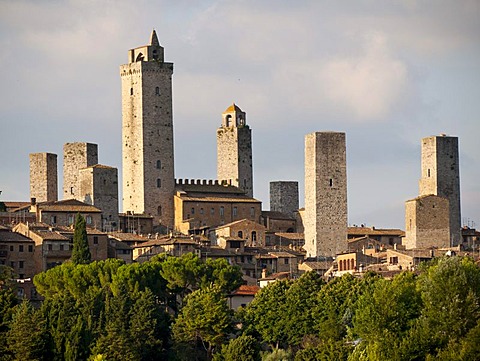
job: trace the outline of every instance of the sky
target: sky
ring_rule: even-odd
[[[176,178],[216,179],[216,129],[221,125],[221,113],[234,101],[247,115],[247,122],[252,129],[254,180],[254,196],[263,202],[263,210],[269,210],[269,182],[282,180],[299,181],[301,207],[304,199],[304,139],[306,134],[317,131],[339,131],[347,133],[348,224],[364,224],[381,228],[404,228],[404,202],[419,195],[421,138],[442,133],[459,137],[462,225],[480,226],[480,1],[442,0],[419,1],[347,0],[342,1],[228,0],[212,1],[114,0],[0,0],[0,201],[29,201],[29,153],[49,152],[58,154],[59,195],[61,195],[63,144],[69,142],[89,142],[99,144],[99,163],[118,167],[121,186],[121,107],[119,65],[126,63],[128,50],[148,43],[153,28],[165,50],[165,60],[174,63],[173,92]]]

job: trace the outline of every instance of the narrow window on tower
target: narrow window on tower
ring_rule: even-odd
[[[233,216],[236,217],[238,213],[238,208],[237,207],[233,207]]]
[[[160,206],[158,206],[157,211],[157,215],[160,216],[162,215],[162,207]]]
[[[160,95],[160,88],[158,87],[155,88],[155,93],[156,95]]]
[[[161,188],[161,179],[157,179],[157,188]]]
[[[430,177],[430,169],[428,169],[427,172],[427,176]]]
[[[130,95],[133,96],[133,88],[131,88],[130,91]]]
[[[159,169],[161,169],[161,161],[159,160],[157,160],[156,164],[156,168]]]
[[[224,215],[224,208],[222,205],[220,208],[220,216],[223,217]]]
[[[329,182],[330,187],[334,186],[333,185],[333,179],[330,179]]]

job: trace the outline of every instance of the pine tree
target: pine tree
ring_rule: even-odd
[[[71,259],[75,265],[80,264],[87,264],[91,262],[91,254],[89,248],[87,235],[86,228],[86,223],[84,218],[78,213],[76,218],[74,234],[73,243],[73,249]]]

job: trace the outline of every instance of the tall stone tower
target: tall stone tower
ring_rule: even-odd
[[[77,142],[73,143],[65,143],[63,149],[64,154],[63,157],[63,199],[72,199],[82,200],[79,192],[80,188],[79,175],[79,170],[83,168],[98,164],[98,145],[89,143]]]
[[[274,181],[270,183],[270,210],[284,213],[294,217],[294,213],[298,211],[299,207],[299,199],[298,182],[294,181]]]
[[[308,257],[332,257],[347,250],[347,229],[348,225],[347,214],[347,184],[346,161],[346,140],[345,133],[335,132],[316,132],[305,135],[305,216],[304,220],[305,236],[305,248]]]
[[[118,173],[117,168],[97,164],[96,165],[79,170],[79,182],[80,186],[78,199],[88,204],[90,204],[102,210],[102,230],[107,231],[112,231],[118,229],[119,224],[118,209]]]
[[[37,202],[43,202],[58,201],[58,187],[57,164],[57,155],[50,153],[33,153],[29,155],[30,163],[30,197],[35,198]]]
[[[173,63],[164,62],[164,48],[160,45],[155,31],[153,31],[148,45],[129,50],[129,64],[121,65],[120,70],[122,89],[122,145],[123,167],[123,211],[154,216],[155,225],[161,224],[168,227],[173,227],[174,221],[173,196],[175,183],[174,176],[174,154],[173,131],[172,98],[172,85]]]
[[[419,182],[419,196],[431,195],[435,195],[447,198],[449,202],[450,238],[453,246],[458,245],[461,241],[461,226],[460,193],[459,161],[458,144],[458,138],[443,135],[439,136],[431,136],[422,139],[421,164],[421,178]]]
[[[244,190],[249,197],[253,197],[253,179],[252,150],[251,129],[246,123],[246,113],[241,110],[237,105],[233,104],[222,113],[222,125],[217,131],[217,176],[218,180],[227,182]]]

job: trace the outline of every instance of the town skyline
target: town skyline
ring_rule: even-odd
[[[128,49],[147,43],[152,28],[156,29],[161,44],[165,49],[165,60],[173,63],[175,178],[216,179],[216,130],[221,122],[221,113],[234,101],[246,113],[253,140],[254,197],[262,201],[264,209],[269,209],[269,181],[290,180],[299,181],[300,202],[303,207],[304,137],[308,132],[329,130],[346,132],[349,223],[404,228],[404,201],[417,197],[420,174],[420,142],[423,137],[444,133],[459,137],[462,222],[480,222],[480,162],[475,138],[480,130],[478,96],[480,43],[474,36],[480,25],[474,21],[480,5],[470,2],[444,2],[434,9],[412,2],[375,7],[375,3],[359,3],[351,10],[339,6],[303,2],[296,7],[282,2],[273,10],[264,3],[209,2],[201,7],[190,7],[188,1],[173,5],[145,1],[142,8],[123,1],[115,8],[99,3],[96,10],[76,1],[65,4],[22,1],[2,4],[0,42],[5,52],[1,58],[3,76],[8,87],[2,87],[0,113],[3,128],[22,136],[22,143],[17,136],[6,137],[0,146],[4,158],[0,168],[4,176],[0,185],[1,201],[27,201],[29,197],[28,153],[51,152],[59,155],[59,190],[62,183],[62,148],[64,143],[78,141],[99,144],[99,163],[118,167],[121,176],[121,115],[119,66],[126,63]],[[404,34],[394,27],[402,23],[407,30]],[[416,39],[414,31],[423,28],[422,36]],[[343,26],[335,25],[335,19],[341,19]]]

